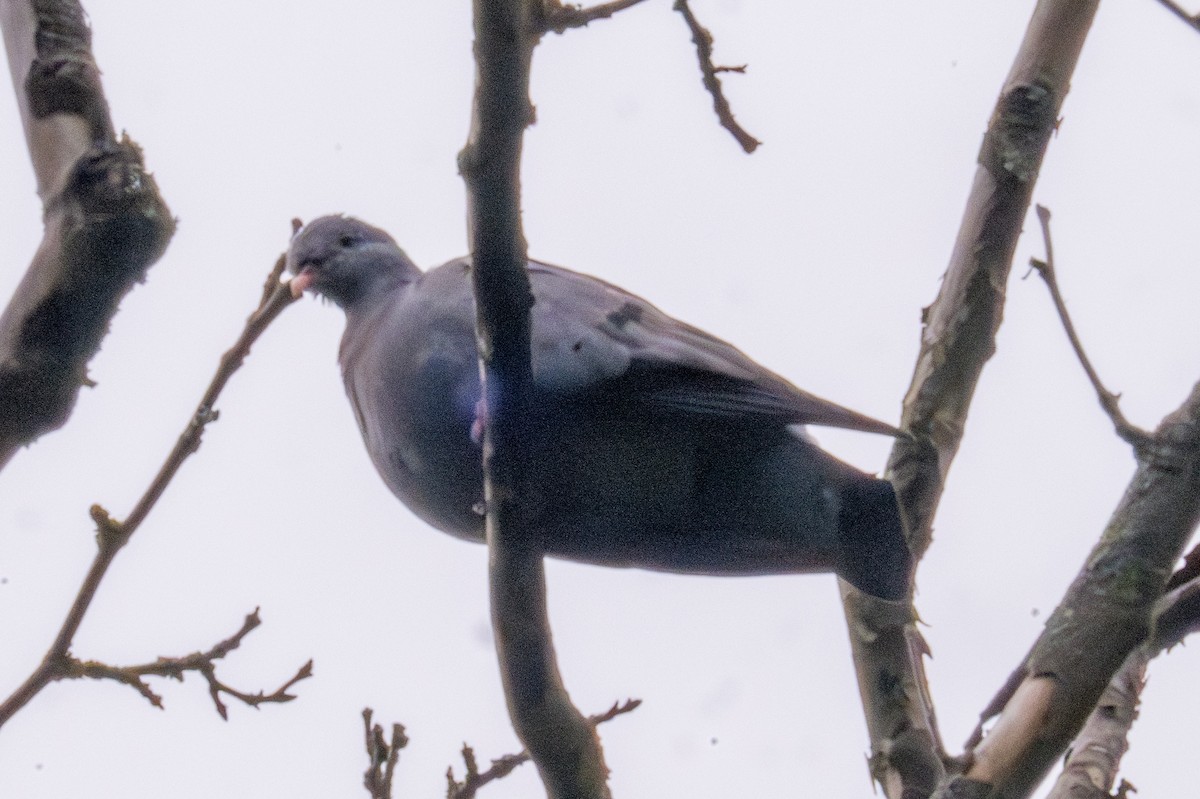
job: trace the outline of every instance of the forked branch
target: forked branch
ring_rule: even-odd
[[[164,708],[161,697],[154,692],[145,681],[145,677],[162,677],[182,681],[187,672],[198,672],[208,684],[210,696],[219,715],[228,720],[228,709],[220,697],[225,694],[250,707],[273,703],[286,703],[296,698],[287,691],[297,683],[312,676],[312,660],[308,661],[291,678],[270,694],[261,691],[254,693],[244,692],[225,683],[216,676],[216,662],[238,647],[243,639],[262,623],[257,609],[245,618],[241,629],[232,636],[218,643],[205,652],[197,652],[181,657],[161,657],[150,663],[132,666],[116,667],[96,661],[79,661],[69,656],[64,678],[107,679],[129,685],[156,707]]]
[[[745,73],[745,65],[734,67],[717,66],[713,62],[713,35],[702,26],[691,9],[688,0],[676,0],[674,7],[683,17],[691,33],[696,49],[703,84],[712,97],[714,110],[720,123],[737,141],[746,153],[752,153],[762,143],[746,131],[736,120],[717,74],[724,72]]]
[[[364,774],[364,785],[372,799],[392,799],[392,785],[400,751],[408,745],[409,739],[402,724],[393,724],[390,742],[385,736],[381,725],[372,723],[373,712],[372,708],[365,708],[363,712],[365,745],[369,762],[368,767]]]
[[[521,765],[529,761],[530,757],[527,750],[515,755],[509,754],[493,760],[490,767],[480,773],[474,751],[471,747],[464,744],[462,751],[465,768],[464,778],[462,782],[457,781],[452,767],[447,770],[447,799],[473,799],[478,791],[489,783],[506,776]],[[597,726],[636,709],[642,702],[638,699],[631,699],[621,703],[616,703],[606,712],[589,716],[587,720],[593,727]]]
[[[239,369],[254,343],[270,324],[293,300],[290,291],[280,282],[285,260],[280,257],[267,279],[259,306],[250,317],[234,346],[223,355],[215,375],[176,443],[146,490],[123,522],[114,519],[99,505],[92,506],[90,514],[97,527],[97,552],[63,624],[42,662],[18,689],[0,705],[0,727],[52,681],[72,677],[86,676],[119,679],[120,669],[92,664],[89,674],[79,673],[80,664],[70,654],[72,642],[113,560],[154,507],[186,459],[198,450],[205,427],[218,418],[216,402],[231,376]],[[224,686],[213,695],[219,710],[222,706],[218,696],[221,691],[245,700],[246,696]],[[257,623],[256,614],[254,623],[226,643],[235,646]],[[149,699],[153,693],[141,689],[131,677],[120,681],[133,685]],[[308,675],[303,668],[282,690]],[[204,672],[202,656],[193,670]],[[216,677],[206,676],[212,689]]]

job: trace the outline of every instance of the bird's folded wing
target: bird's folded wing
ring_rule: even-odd
[[[563,394],[585,393],[605,387],[631,393],[630,399],[658,408],[683,413],[788,424],[812,424],[894,435],[899,431],[889,425],[807,393],[752,360],[732,345],[671,317],[648,302],[602,280],[531,261],[530,276],[534,291],[533,357],[534,379],[540,388]]]

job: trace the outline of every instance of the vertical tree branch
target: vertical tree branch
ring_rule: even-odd
[[[531,376],[530,353],[530,310],[534,303],[526,271],[526,247],[520,220],[520,158],[524,128],[534,119],[528,91],[532,53],[542,21],[533,17],[540,4],[522,0],[474,0],[477,79],[470,138],[460,157],[460,168],[468,189],[470,234],[478,318],[477,329],[487,419],[484,442],[485,493],[492,617],[503,685],[516,732],[533,759],[552,799],[607,798],[607,770],[594,729],[571,703],[558,670],[549,627],[542,555],[528,535],[529,511],[522,481],[525,473],[521,430],[529,416]]]
[[[373,710],[368,707],[363,710],[365,748],[368,755],[368,767],[364,774],[364,786],[372,799],[393,799],[393,781],[400,752],[409,742],[404,726],[398,723],[392,724],[392,733],[390,741],[385,737],[383,727],[378,724],[372,724]]]
[[[994,352],[1014,250],[1044,155],[1087,32],[1096,11],[1097,0],[1039,0],[1003,88],[978,157],[978,168],[939,296],[925,312],[920,352],[904,405],[902,425],[914,438],[897,440],[887,468],[901,504],[914,557],[919,559],[929,546],[932,523],[948,472],[959,446],[971,399],[984,365]],[[892,799],[905,795],[926,796],[940,777],[938,758],[942,752],[921,658],[925,646],[914,624],[911,603],[905,613],[880,608],[880,603],[843,585],[844,604],[872,746],[872,774]]]
[[[0,318],[0,467],[21,447],[67,421],[81,387],[87,384],[86,365],[97,350],[121,299],[164,252],[175,225],[151,175],[145,171],[140,148],[126,137],[116,137],[90,47],[91,34],[82,8],[76,0],[0,0],[0,21],[29,151],[44,209],[45,236],[24,277]]]

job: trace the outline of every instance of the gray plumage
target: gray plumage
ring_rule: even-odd
[[[704,574],[769,574],[833,570],[870,594],[896,600],[906,589],[911,565],[891,484],[855,470],[816,447],[796,425],[814,424],[896,435],[890,426],[799,390],[725,342],[663,313],[646,301],[602,280],[531,260],[533,405],[527,440],[533,483],[534,533],[546,554],[592,563]],[[436,528],[468,540],[483,541],[481,448],[472,434],[480,392],[469,259],[459,259],[422,273],[385,232],[352,218],[329,216],[314,220],[295,236],[287,258],[296,294],[310,288],[343,308],[347,321],[339,358],[347,391],[371,459],[389,488],[417,515]]]

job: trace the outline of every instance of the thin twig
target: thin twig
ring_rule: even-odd
[[[1159,3],[1195,30],[1200,31],[1200,14],[1192,15],[1172,0],[1158,0]]]
[[[562,34],[568,29],[583,27],[596,20],[610,18],[619,12],[643,2],[643,0],[615,0],[588,7],[570,4],[563,4],[557,0],[548,0],[544,4],[536,33],[552,32]]]
[[[392,786],[394,775],[400,752],[409,742],[404,726],[398,723],[393,724],[390,742],[385,738],[382,726],[378,724],[372,725],[373,710],[368,707],[363,710],[365,745],[369,760],[369,764],[364,776],[364,785],[372,799],[392,799]]]
[[[215,403],[232,374],[241,366],[251,347],[268,326],[294,299],[287,287],[278,281],[284,270],[284,259],[281,255],[268,278],[262,301],[248,319],[243,331],[233,347],[222,356],[218,369],[187,425],[157,474],[123,523],[113,519],[103,507],[93,504],[90,513],[97,526],[97,553],[61,628],[42,662],[18,689],[0,705],[0,727],[50,682],[68,677],[93,676],[73,673],[75,660],[70,655],[71,644],[112,561],[151,511],[185,460],[199,448],[203,431],[207,424],[218,419]]]
[[[264,285],[275,287],[268,293],[264,287],[264,298],[259,307],[248,319],[240,337],[230,349],[221,356],[218,369],[198,405],[190,422],[151,485],[123,524],[127,537],[137,527],[154,506],[182,463],[199,448],[204,427],[219,417],[215,407],[216,401],[232,376],[242,365],[253,345],[275,318],[295,300],[288,288],[278,281],[285,266],[284,256],[280,256]]]
[[[1119,408],[1120,395],[1107,390],[1087,355],[1077,334],[1058,285],[1050,228],[1051,210],[1039,204],[1036,209],[1045,244],[1046,260],[1031,258],[1030,265],[1041,277],[1047,286],[1056,309],[1072,347],[1096,393],[1102,407],[1112,421],[1119,436],[1142,452],[1152,443],[1152,436],[1128,421]]]
[[[243,638],[262,623],[257,609],[246,618],[238,632],[204,652],[197,652],[178,658],[161,657],[150,663],[131,666],[117,667],[94,661],[80,661],[70,657],[71,669],[64,677],[72,678],[110,679],[133,687],[156,707],[163,708],[161,697],[154,693],[144,681],[144,677],[163,677],[182,681],[188,671],[199,673],[209,685],[209,692],[218,713],[224,719],[228,720],[228,709],[219,696],[224,693],[251,707],[256,707],[262,704],[290,702],[296,696],[287,692],[296,683],[312,676],[312,660],[308,661],[288,680],[271,694],[263,692],[249,693],[235,689],[217,678],[215,661],[225,657],[228,653],[239,646]]]
[[[745,73],[745,65],[737,67],[721,67],[713,65],[712,56],[713,37],[710,32],[701,25],[691,10],[687,0],[675,0],[674,9],[680,12],[691,32],[696,49],[704,86],[713,98],[713,106],[721,125],[729,131],[746,153],[752,153],[762,143],[741,127],[734,117],[730,105],[724,95],[720,79],[716,76],[720,72],[732,72]]]
[[[465,767],[464,779],[461,783],[455,780],[453,766],[447,770],[447,799],[473,799],[479,789],[491,782],[506,776],[519,766],[529,761],[530,757],[527,751],[506,755],[492,761],[491,765],[485,772],[479,772],[474,750],[465,743],[462,751]],[[603,713],[589,716],[587,721],[594,727],[634,710],[643,702],[639,699],[632,699],[616,703],[608,710]]]

